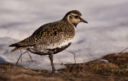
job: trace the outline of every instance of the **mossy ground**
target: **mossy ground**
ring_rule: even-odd
[[[106,60],[108,61],[102,61],[99,59],[85,63],[75,64],[66,64],[66,68],[64,69],[58,70],[58,72],[53,74],[45,70],[34,70],[22,67],[23,66],[18,66],[11,64],[0,63],[0,81],[128,81],[128,53],[112,53],[114,54],[110,54],[103,57],[102,59]]]

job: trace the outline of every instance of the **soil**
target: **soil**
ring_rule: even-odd
[[[105,56],[100,59],[94,60],[86,63],[74,64],[65,64],[66,68],[58,70],[56,73],[52,74],[51,72],[44,70],[34,70],[20,66],[15,65],[6,63],[0,63],[0,81],[128,81],[128,54],[127,52],[125,53],[117,53],[109,54]]]

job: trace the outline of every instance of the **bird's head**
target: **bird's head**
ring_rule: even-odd
[[[87,21],[82,18],[82,14],[77,10],[71,10],[73,11],[69,11],[64,17],[63,20],[66,20],[71,24],[75,26],[77,26],[77,24],[81,22],[88,23]]]

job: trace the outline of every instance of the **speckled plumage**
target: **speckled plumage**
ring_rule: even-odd
[[[71,40],[74,36],[75,35],[75,31],[74,27],[67,22],[65,21],[56,21],[58,22],[49,23],[42,26],[38,29],[29,37],[25,39],[24,40],[14,44],[12,44],[18,48],[23,47],[21,48],[25,47],[23,48],[30,50],[30,49],[34,49],[40,51],[41,51],[42,48],[42,55],[44,50],[44,53],[46,53],[45,50],[50,49],[56,48],[60,46],[61,44],[67,40]]]
[[[29,37],[17,43],[10,45],[10,47],[16,47],[13,50],[13,51],[21,49],[24,49],[32,53],[40,55],[49,55],[49,57],[51,61],[52,68],[53,70],[55,69],[53,63],[52,54],[55,54],[61,51],[62,51],[68,47],[69,47],[72,42],[72,40],[75,35],[75,28],[79,22],[83,22],[87,23],[86,21],[82,19],[82,15],[79,11],[75,10],[71,10],[73,11],[70,11],[65,15],[63,19],[58,21],[46,24],[43,25],[39,28]]]

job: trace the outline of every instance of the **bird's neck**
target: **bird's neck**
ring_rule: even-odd
[[[76,27],[77,27],[78,23],[71,23]]]
[[[69,19],[67,18],[63,18],[62,21],[63,21],[73,26],[73,27],[77,27],[77,24],[79,23],[71,23]]]

